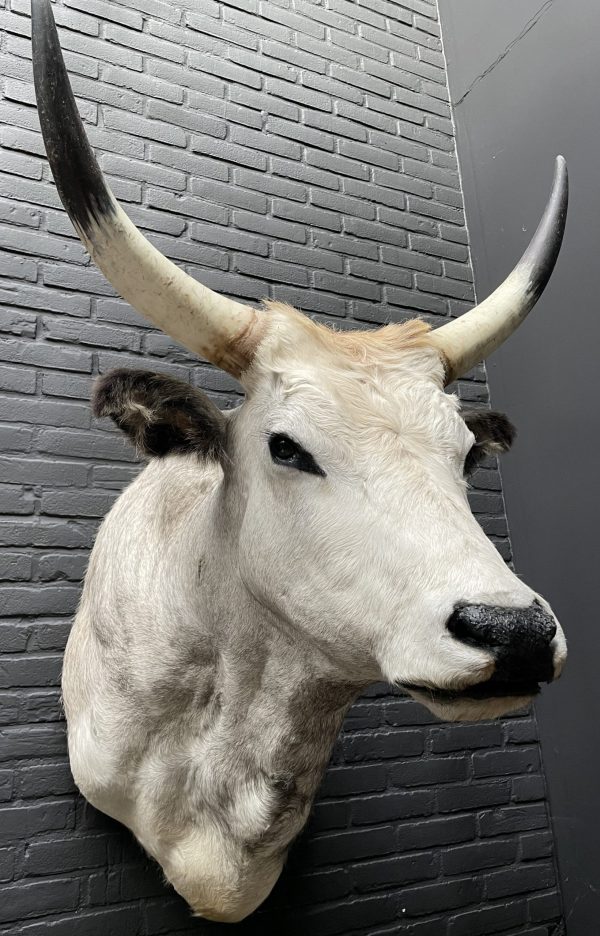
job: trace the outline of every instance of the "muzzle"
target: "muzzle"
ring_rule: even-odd
[[[551,682],[555,676],[554,657],[552,644],[557,630],[556,620],[536,601],[528,608],[506,608],[483,605],[469,605],[457,606],[446,625],[454,638],[469,646],[491,653],[495,663],[494,675],[485,682],[469,688],[469,696],[485,697],[501,695],[522,695],[527,688],[532,695],[538,690],[538,682]]]

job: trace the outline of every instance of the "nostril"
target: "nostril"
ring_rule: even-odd
[[[557,628],[554,618],[543,609],[537,601],[528,608],[504,608],[485,605],[457,605],[447,624],[448,629],[456,639],[479,648],[496,649],[503,648],[525,654],[547,648],[555,636]]]
[[[447,628],[454,637],[464,643],[476,646],[480,648],[492,648],[498,645],[494,632],[494,622],[490,619],[489,612],[496,610],[482,605],[466,605],[464,606],[457,606],[447,623]]]

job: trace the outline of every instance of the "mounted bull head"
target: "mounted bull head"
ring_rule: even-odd
[[[62,201],[91,256],[117,290],[157,326],[241,380],[247,397],[237,410],[223,414],[200,392],[171,378],[139,371],[110,373],[96,386],[95,412],[112,417],[151,462],[119,499],[102,526],[92,555],[80,607],[66,652],[63,685],[73,773],[90,802],[129,826],[196,912],[214,919],[241,920],[265,898],[279,875],[290,842],[303,826],[345,711],[364,686],[382,678],[401,685],[441,717],[455,719],[496,717],[530,701],[540,683],[557,677],[566,658],[565,639],[548,605],[511,572],[468,511],[466,475],[484,454],[508,449],[513,431],[506,419],[490,412],[464,413],[443,387],[481,361],[514,331],[538,299],[552,271],[562,239],[567,205],[567,167],[559,157],[551,199],[532,243],[510,278],[480,306],[433,332],[419,320],[374,331],[334,333],[285,306],[271,303],[261,312],[217,295],[185,274],[150,245],[119,207],[105,182],[84,134],[64,67],[49,0],[33,0],[33,60],[39,112],[48,156]]]

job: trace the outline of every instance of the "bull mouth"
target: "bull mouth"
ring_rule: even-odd
[[[535,680],[501,680],[492,676],[489,680],[469,686],[461,690],[435,689],[417,684],[403,684],[403,688],[408,691],[426,695],[428,700],[443,703],[450,703],[467,699],[478,700],[523,697],[533,697],[540,693],[540,683]]]

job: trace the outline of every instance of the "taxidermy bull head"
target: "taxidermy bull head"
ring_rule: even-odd
[[[90,256],[121,295],[159,328],[240,380],[247,394],[241,407],[222,414],[202,392],[178,381],[146,371],[114,371],[95,387],[95,413],[111,417],[150,462],[118,500],[100,529],[65,658],[63,685],[71,763],[76,782],[89,801],[130,828],[196,913],[216,920],[239,921],[259,905],[275,884],[290,844],[307,817],[346,709],[368,683],[381,678],[401,686],[443,719],[477,719],[498,716],[529,702],[542,682],[557,677],[566,657],[565,638],[548,604],[512,573],[469,512],[467,478],[484,454],[507,450],[514,432],[505,417],[487,411],[465,413],[444,387],[493,352],[523,321],[547,283],[560,249],[567,208],[567,167],[559,157],[551,198],[530,247],[506,282],[476,308],[434,331],[418,320],[373,331],[335,333],[286,306],[269,302],[262,312],[213,293],[166,259],[136,229],[110,192],[84,134],[63,62],[49,0],[33,0],[33,60],[39,114],[50,165],[62,200]]]

